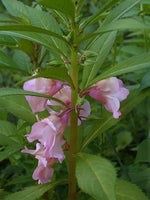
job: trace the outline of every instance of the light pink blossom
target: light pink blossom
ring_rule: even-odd
[[[25,147],[25,149],[20,152],[26,153],[30,153],[29,154],[35,155],[35,158],[38,159],[38,165],[33,174],[33,179],[35,180],[39,180],[38,183],[38,184],[42,184],[45,183],[50,182],[50,179],[53,175],[54,170],[51,167],[52,164],[57,161],[57,158],[47,158],[44,156],[45,152],[45,150],[44,146],[39,143],[37,143],[36,146],[36,150],[32,150],[28,149]]]
[[[128,89],[124,88],[123,86],[123,82],[115,77],[110,77],[112,78],[105,79],[96,83],[91,90],[88,91],[89,95],[93,98],[101,102],[102,103],[104,103],[105,108],[109,111],[113,113],[113,118],[120,118],[118,117],[122,114],[121,113],[119,110],[120,106],[120,102],[127,98],[127,97],[129,93]]]
[[[52,96],[60,90],[63,84],[62,82],[53,80],[53,79],[40,78],[36,78],[25,82],[23,86],[23,89],[29,91],[41,93],[47,95]],[[26,96],[26,98],[30,105],[33,112],[37,112],[45,110],[45,106],[48,99],[42,97],[30,96]]]
[[[54,95],[53,96],[53,97],[58,99],[65,103],[68,107],[71,105],[71,90],[70,86],[65,86]],[[51,99],[50,104],[53,105],[58,105],[62,106],[62,104],[57,103],[59,102],[53,101]]]
[[[63,139],[63,134],[66,128],[68,121],[66,120],[68,120],[67,116],[59,117],[53,114],[47,118],[43,119],[43,120],[36,123],[32,126],[32,129],[30,134],[28,135],[26,135],[29,142],[33,142],[33,141],[37,140],[45,147],[45,151],[44,156],[48,158],[49,158],[53,157],[58,159],[60,162],[61,163],[64,159],[65,157],[62,149],[62,145],[66,142]]]
[[[42,162],[39,160],[38,165],[34,172],[32,177],[33,177],[34,180],[38,180],[38,184],[43,184],[49,182],[50,182],[50,178],[53,176],[54,170],[55,169],[51,168],[51,165],[57,160],[54,158],[49,158],[51,159],[47,159],[47,166],[44,166]]]

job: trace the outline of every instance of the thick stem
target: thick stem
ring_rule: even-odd
[[[77,151],[77,127],[78,115],[74,109],[70,114],[71,119],[71,123],[70,140],[69,158],[69,190],[68,199],[71,200],[75,200],[76,198],[76,178],[75,174],[76,162],[75,156]],[[77,50],[74,48],[72,51],[72,60],[71,71],[71,75],[75,88],[76,89],[72,88],[72,100],[71,107],[74,108],[77,102],[78,94],[78,63]]]

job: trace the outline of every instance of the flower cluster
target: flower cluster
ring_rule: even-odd
[[[28,153],[34,155],[37,160],[38,158],[38,165],[33,174],[33,179],[38,180],[38,183],[41,184],[49,182],[54,170],[51,166],[57,161],[61,163],[65,158],[64,151],[62,147],[66,141],[62,138],[67,126],[70,124],[70,112],[75,109],[78,113],[78,126],[89,116],[91,111],[89,102],[85,100],[83,102],[80,106],[77,104],[75,108],[71,108],[71,90],[70,86],[62,82],[50,79],[42,78],[37,78],[25,82],[23,88],[29,91],[37,92],[51,96],[58,99],[62,101],[66,106],[63,105],[56,101],[47,99],[42,97],[30,96],[25,96],[33,112],[39,112],[47,109],[50,115],[42,120],[37,119],[38,121],[32,126],[31,133],[26,136],[29,142],[38,141],[36,146],[36,150],[31,150],[26,148],[21,152]],[[105,108],[109,111],[113,113],[113,118],[118,118],[121,114],[119,110],[120,106],[120,102],[126,98],[129,93],[127,89],[123,87],[123,82],[115,77],[112,77],[98,82],[84,92],[81,96],[83,96],[88,93],[91,97],[99,101],[104,104]],[[59,113],[53,110],[50,106],[61,106],[61,110]]]
[[[38,165],[33,174],[33,179],[38,180],[38,183],[41,184],[49,182],[53,174],[53,169],[51,166],[58,160],[61,164],[65,157],[64,152],[62,147],[65,143],[65,140],[63,138],[63,133],[65,132],[66,128],[70,123],[70,113],[73,109],[71,107],[71,87],[62,82],[50,79],[42,78],[36,78],[25,82],[23,87],[25,91],[26,90],[40,93],[48,95],[58,99],[62,101],[66,106],[63,105],[53,100],[49,100],[45,98],[41,97],[33,96],[25,96],[33,112],[38,112],[43,111],[47,109],[50,115],[40,121],[37,116],[37,122],[33,125],[30,134],[26,136],[29,142],[38,141],[36,146],[36,150],[30,150],[25,147],[25,149],[21,151],[24,153],[28,153],[34,155],[37,160],[38,158]],[[79,117],[78,125],[80,125],[82,120],[86,119],[88,115],[90,115],[91,110],[89,102],[85,101],[81,107],[76,107]],[[58,113],[50,108],[49,105],[54,106],[61,106],[61,112]]]

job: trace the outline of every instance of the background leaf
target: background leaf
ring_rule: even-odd
[[[15,199],[24,200],[35,200],[41,197],[43,194],[51,189],[52,189],[59,184],[64,184],[65,182],[64,180],[62,181],[63,180],[55,182],[43,184],[30,187],[28,189],[21,191],[15,193],[8,196],[6,196],[5,200],[17,200]]]
[[[47,7],[51,9],[59,10],[60,11],[64,13],[64,14],[72,19],[74,18],[75,14],[75,8],[72,0],[61,0],[53,1],[45,0],[41,0],[39,1],[38,2],[38,3]]]
[[[148,199],[145,195],[137,186],[126,181],[117,179],[115,190],[116,192],[116,200],[148,200]]]

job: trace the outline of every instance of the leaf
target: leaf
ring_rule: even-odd
[[[17,39],[14,38],[14,37],[6,35],[1,35],[0,40],[0,44],[3,45],[16,45],[17,43]]]
[[[127,0],[125,1],[124,1],[117,6],[113,9],[112,10],[103,22],[101,26],[96,30],[95,34],[99,32],[103,26],[104,26],[112,22],[114,22],[119,19],[133,7],[138,3],[141,1],[139,0]],[[93,42],[95,43],[98,37],[96,37],[96,39],[95,37],[93,41],[93,38],[90,40],[86,46],[87,49],[89,45],[90,46]]]
[[[30,20],[28,10],[26,6],[22,3],[18,1],[13,0],[13,5],[11,0],[2,0],[3,3],[6,8],[10,14],[19,18],[23,18],[26,23],[29,24],[30,22]]]
[[[62,180],[54,182],[38,185],[30,187],[29,188],[22,191],[17,192],[13,194],[9,195],[5,197],[5,200],[17,200],[15,199],[22,200],[35,200],[39,198],[46,192],[52,189],[56,186],[60,184],[65,184],[66,182],[66,180]]]
[[[0,120],[0,134],[2,134],[6,136],[10,136],[14,134],[16,131],[16,126],[12,123],[8,121]]]
[[[32,124],[36,122],[36,119],[34,113],[33,114],[29,105],[24,96],[14,95],[16,96],[11,96],[3,97],[7,95],[2,92],[4,91],[8,92],[8,88],[0,88],[0,107],[2,107],[6,109],[7,111],[11,113],[17,117],[29,122]],[[12,89],[13,91],[13,88]],[[15,92],[15,89],[14,90]]]
[[[48,95],[46,95],[39,93],[28,91],[22,89],[8,88],[0,88],[0,97],[4,98],[6,95],[6,99],[8,96],[20,95],[24,95],[35,96],[49,98],[47,99],[56,101],[61,104],[67,106],[63,103],[65,102],[63,102],[58,99],[52,97]],[[28,102],[26,101],[24,101],[26,107],[30,108],[29,105],[27,107]],[[23,107],[23,104],[22,105]]]
[[[115,5],[118,1],[119,0],[110,0],[106,2],[102,7],[103,8],[101,8],[95,13],[87,19],[85,20],[84,21],[81,25],[81,29],[85,29],[84,28],[95,23],[99,20],[100,17],[103,12],[107,12],[105,11],[107,10],[111,7]]]
[[[115,66],[112,67],[100,75],[89,84],[93,84],[103,79],[110,78],[108,77],[118,76],[126,73],[133,72],[144,69],[150,66],[150,58],[149,53],[143,53],[143,54],[136,56],[134,56],[125,60],[121,62]]]
[[[141,0],[141,3],[144,4],[150,4],[150,1],[148,0]]]
[[[10,146],[5,147],[7,148],[1,152],[0,153],[0,162],[9,157],[13,154],[17,152],[21,149],[21,145],[17,145],[15,144],[14,146],[14,144]]]
[[[112,22],[101,27],[99,30],[94,33],[86,35],[84,38],[79,41],[79,45],[80,45],[86,41],[92,38],[94,38],[99,35],[102,35],[104,33],[113,31],[117,31],[117,30],[119,31],[124,30],[122,31],[129,30],[136,30],[140,29],[138,30],[144,29],[149,30],[150,28],[149,26],[144,24],[137,20],[130,18],[126,19],[122,19],[115,21]]]
[[[62,81],[67,82],[71,85],[70,86],[74,87],[73,84],[73,82],[71,78],[68,74],[68,69],[67,71],[66,67],[62,66],[60,67],[50,67],[47,69],[45,69],[33,77],[31,78],[35,78],[40,77],[53,79]]]
[[[13,53],[14,51],[13,56],[13,60],[15,60],[16,64],[22,69],[26,71],[28,74],[29,76],[32,72],[33,66],[29,57],[27,54],[20,50],[14,50]]]
[[[136,157],[136,162],[150,162],[150,138],[148,138],[143,141],[142,142],[138,147],[138,149]]]
[[[58,34],[54,32],[41,28],[35,26],[27,25],[7,25],[3,26],[0,26],[0,31],[5,32],[10,32],[14,33],[13,32],[17,31],[19,32],[15,32],[18,33],[20,32],[21,35],[21,32],[27,32],[38,33],[51,36],[61,40],[66,43],[68,44],[67,40],[65,38]]]
[[[142,191],[135,185],[129,182],[123,180],[117,179],[116,186],[115,185],[116,200],[148,200],[148,199]]]
[[[90,82],[91,81],[92,81],[95,76],[99,71],[99,70],[104,62],[110,51],[113,45],[114,41],[116,37],[116,32],[113,32],[105,34],[103,36],[98,39],[97,39],[96,43],[95,43],[91,46],[90,50],[96,51],[99,50],[98,52],[98,56],[97,56],[95,64],[90,66],[86,66],[84,67],[83,76],[82,85],[81,89],[84,89],[84,87],[87,87]]]
[[[109,14],[106,18],[103,23],[103,25],[105,25],[113,21],[115,21],[119,19],[121,17],[126,13],[137,4],[141,1],[139,0],[126,0],[124,1],[114,8]]]
[[[79,186],[82,190],[90,195],[94,198],[98,200],[115,200],[114,188],[116,176],[115,170],[111,163],[107,160],[106,159],[99,156],[92,155],[84,153],[79,153],[77,156],[77,162],[76,173],[77,181]]]
[[[72,0],[59,0],[55,1],[51,0],[42,0],[38,1],[38,3],[47,7],[51,9],[59,10],[60,11],[66,15],[68,17],[72,19],[74,19],[75,15],[75,8],[74,4]]]
[[[116,119],[112,118],[112,114],[109,112],[105,110],[101,115],[101,119],[100,120],[96,120],[95,122],[87,134],[87,135],[84,140],[81,148],[80,151],[83,149],[92,141],[99,135],[110,128],[114,125],[124,117],[135,107],[147,96],[149,95],[150,91],[150,90],[146,90],[142,92],[137,91],[139,90],[133,90],[135,91],[131,91],[127,99],[121,103],[121,108],[120,110],[122,114],[119,118],[120,119]]]
[[[52,31],[61,36],[63,35],[62,31],[61,31],[59,26],[55,19],[48,13],[38,9],[27,6],[20,2],[15,0],[13,0],[13,5],[11,0],[3,0],[6,8],[7,8],[8,12],[17,17],[18,17],[22,18],[26,20],[26,23],[23,24],[27,25],[26,24],[34,26],[45,29],[51,31]],[[67,54],[68,49],[64,42],[56,38],[47,36],[45,34],[44,38],[40,38],[41,42],[43,41],[46,44],[45,42],[47,41],[47,44],[51,44],[48,46],[55,49],[56,48],[62,50],[64,54]],[[36,33],[37,34],[33,37],[38,38],[38,34]],[[32,35],[28,33],[30,37]]]
[[[150,168],[148,168],[141,171],[135,172],[129,174],[133,183],[137,185],[145,191],[147,195],[150,195]]]
[[[150,77],[149,79],[150,75],[150,71],[146,73],[141,82],[140,89],[142,90],[147,88],[150,87]]]
[[[6,70],[10,69],[9,70],[21,72],[26,74],[28,72],[22,69],[8,56],[1,51],[0,52],[0,68],[3,69],[8,69]]]

